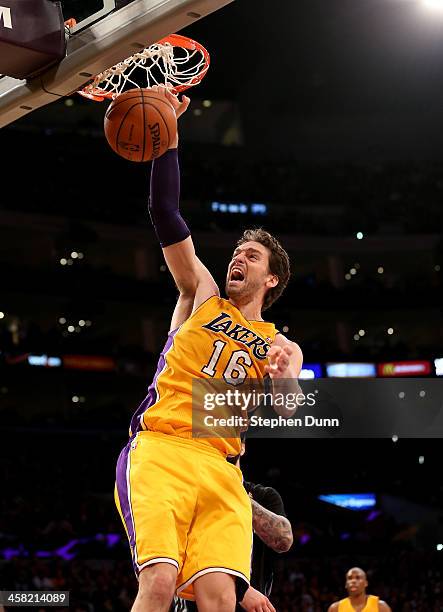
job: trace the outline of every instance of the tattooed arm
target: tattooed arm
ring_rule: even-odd
[[[292,545],[293,541],[292,529],[289,520],[285,517],[268,510],[252,499],[253,525],[253,529],[263,542],[273,550],[280,553],[288,551]]]

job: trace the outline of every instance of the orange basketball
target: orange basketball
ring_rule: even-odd
[[[165,153],[176,135],[177,127],[177,122],[174,110],[164,96],[150,89],[137,88],[127,91],[115,98],[108,108],[104,120],[104,129],[106,138],[110,146],[117,154],[130,161],[139,162],[145,162],[157,158]]]

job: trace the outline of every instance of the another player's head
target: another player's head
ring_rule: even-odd
[[[269,308],[281,295],[289,280],[290,274],[290,268],[289,257],[277,239],[263,229],[251,229],[245,231],[238,242],[228,269],[226,284],[226,295],[237,304],[245,304],[259,297],[262,302],[262,310]]]
[[[364,594],[368,585],[366,573],[360,568],[355,567],[348,570],[346,574],[346,578],[345,587],[350,597],[355,597]]]

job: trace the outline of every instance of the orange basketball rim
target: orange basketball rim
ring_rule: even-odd
[[[169,85],[174,93],[179,93],[200,83],[208,71],[210,63],[210,55],[203,45],[188,37],[176,34],[172,34],[163,38],[157,42],[97,75],[84,87],[78,93],[89,99],[100,102],[106,99],[112,100],[125,91],[134,87],[149,88],[155,85]]]

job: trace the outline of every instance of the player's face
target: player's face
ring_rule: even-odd
[[[228,297],[237,300],[251,299],[259,292],[263,297],[269,287],[276,283],[276,277],[269,272],[269,253],[268,249],[259,243],[253,241],[249,241],[236,248],[234,252],[228,268],[226,283],[226,293]]]
[[[349,595],[359,595],[364,592],[368,585],[365,574],[362,570],[356,569],[352,569],[347,573],[346,578],[346,582],[345,586],[347,591],[348,591]]]

